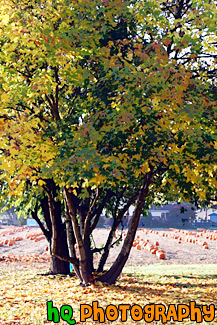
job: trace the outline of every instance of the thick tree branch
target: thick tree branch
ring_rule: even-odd
[[[149,191],[149,187],[152,179],[152,171],[151,171],[145,175],[142,185],[140,189],[138,198],[135,210],[134,211],[126,237],[124,243],[120,252],[116,260],[110,269],[105,274],[98,278],[99,282],[100,281],[111,283],[114,283],[121,272],[129,256],[135,236],[139,221],[142,210],[147,196]]]
[[[84,285],[87,285],[92,279],[90,272],[91,271],[87,269],[87,261],[86,252],[84,246],[84,242],[83,242],[77,218],[76,217],[76,211],[72,201],[71,198],[70,194],[65,185],[64,187],[64,191],[65,199],[67,204],[71,219],[72,219],[73,228],[75,236],[78,246],[80,258],[80,272],[83,282]]]
[[[91,234],[97,225],[98,222],[102,212],[105,206],[108,201],[114,194],[111,190],[108,190],[104,198],[98,208],[94,211],[93,212],[91,216],[91,219],[95,216],[94,220],[90,228],[90,234]]]
[[[53,202],[53,198],[51,193],[46,187],[45,189],[48,196],[48,200],[50,215],[52,223],[52,235],[51,252],[52,254],[61,260],[71,263],[75,264],[73,265],[77,265],[79,264],[77,259],[72,257],[67,256],[58,253],[57,244],[57,238],[58,232],[55,218],[54,211]]]
[[[43,224],[39,218],[37,214],[38,210],[38,201],[36,201],[36,203],[34,211],[32,211],[32,218],[37,222],[43,233],[48,241],[50,240],[51,235],[49,231],[45,228]]]
[[[45,97],[48,102],[49,106],[50,106],[51,112],[56,121],[60,120],[60,118],[59,113],[57,108],[56,110],[55,103],[56,102],[52,103],[52,100],[46,93]]]
[[[96,195],[90,208],[88,212],[85,220],[84,229],[84,242],[89,234],[88,231],[89,233],[90,227],[90,222],[92,213],[97,203],[97,201],[99,197],[101,191],[100,190],[98,186],[97,190]]]
[[[119,212],[118,217],[117,217],[114,219],[112,227],[108,236],[107,241],[103,249],[104,249],[104,251],[101,257],[98,268],[98,272],[102,272],[108,256],[109,254],[110,248],[112,247],[112,243],[115,232],[124,216],[124,215],[132,204],[135,202],[139,194],[139,190],[137,190],[135,194],[129,200],[122,210]]]
[[[50,215],[52,226],[52,241],[51,248],[53,255],[55,255],[56,257],[57,251],[57,229],[55,217],[54,212],[53,202],[53,198],[51,193],[46,187],[46,191],[48,196],[48,203],[49,207]]]

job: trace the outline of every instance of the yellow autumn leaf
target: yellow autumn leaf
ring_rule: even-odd
[[[10,97],[7,93],[3,93],[1,96],[1,101],[4,103],[8,103],[10,101]]]
[[[152,98],[152,104],[155,106],[157,106],[159,102],[159,100],[156,96],[153,100]]]
[[[127,56],[127,60],[130,61],[132,61],[133,57],[133,53],[129,53]]]
[[[142,166],[141,170],[143,174],[144,173],[149,172],[150,171],[149,164],[148,162],[145,162]]]
[[[39,186],[47,185],[45,184],[47,183],[41,180],[39,180],[38,183]]]

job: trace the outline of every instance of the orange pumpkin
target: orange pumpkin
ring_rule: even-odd
[[[14,242],[13,240],[9,240],[8,245],[9,246],[13,246]]]
[[[164,252],[164,250],[160,249],[158,249],[156,253],[157,254],[165,253]]]
[[[162,253],[159,255],[159,259],[165,259],[165,255],[166,254]]]
[[[159,250],[156,252],[156,256],[160,259],[165,259],[165,254],[162,250]]]

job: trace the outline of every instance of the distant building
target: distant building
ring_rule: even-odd
[[[213,221],[211,222],[216,222],[217,224],[217,213],[210,213],[212,214],[208,215],[208,220]]]
[[[170,203],[166,205],[160,206],[160,207],[153,205],[149,211],[152,217],[152,220],[165,221],[173,221],[179,218],[183,221],[181,222],[189,221],[190,216],[194,218],[195,216],[195,211],[191,209],[191,205],[188,203],[184,202],[181,204],[177,204],[175,201],[174,203]]]
[[[4,212],[0,212],[0,225],[16,225],[16,226],[18,225],[17,216],[17,215],[13,208],[12,208],[10,209],[9,209]],[[0,211],[2,209],[1,207]]]
[[[196,211],[196,220],[199,221],[207,221],[211,220],[210,217],[212,214],[216,214],[217,213],[217,209],[214,207],[210,207],[212,208],[203,208]],[[215,221],[214,219],[213,221]]]
[[[185,202],[178,204],[176,202],[161,206],[153,205],[149,211],[147,216],[143,217],[142,214],[139,223],[139,227],[153,227],[162,226],[166,227],[184,226],[191,225],[191,224],[195,218],[195,212],[196,208],[191,206],[191,204]],[[108,217],[107,219],[105,216],[105,211],[103,211],[98,224],[98,227],[108,227],[113,225],[113,219]],[[131,205],[127,212],[123,221],[124,226],[127,227],[129,226],[135,207]]]
[[[27,220],[27,226],[30,227],[39,227],[38,222],[37,224],[36,220],[29,218]]]
[[[163,207],[162,207],[158,209],[150,209],[149,211],[151,214],[153,220],[160,220],[164,221],[163,220],[167,221],[167,217],[169,213],[169,210]]]

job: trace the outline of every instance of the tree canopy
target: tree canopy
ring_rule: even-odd
[[[136,205],[127,236],[120,253],[111,269],[98,279],[113,283],[120,273],[129,255],[141,212],[152,204],[173,200],[184,200],[194,202],[215,200],[216,184],[216,153],[217,143],[216,120],[217,116],[216,103],[216,3],[211,1],[174,0],[170,1],[92,1],[44,0],[40,1],[10,0],[1,3],[0,36],[0,94],[1,98],[0,117],[1,179],[2,197],[9,197],[11,202],[33,202],[36,218],[39,204],[43,206],[42,213],[46,220],[47,228],[43,228],[50,240],[52,254],[68,262],[72,262],[78,276],[85,285],[91,281],[94,270],[93,255],[98,252],[103,253],[98,271],[102,271],[117,228],[131,205]],[[113,218],[113,225],[104,247],[96,248],[91,238],[103,209],[109,210]],[[60,252],[61,243],[57,239],[60,226],[66,235],[67,255]],[[80,257],[76,258],[74,246],[77,242]]]

